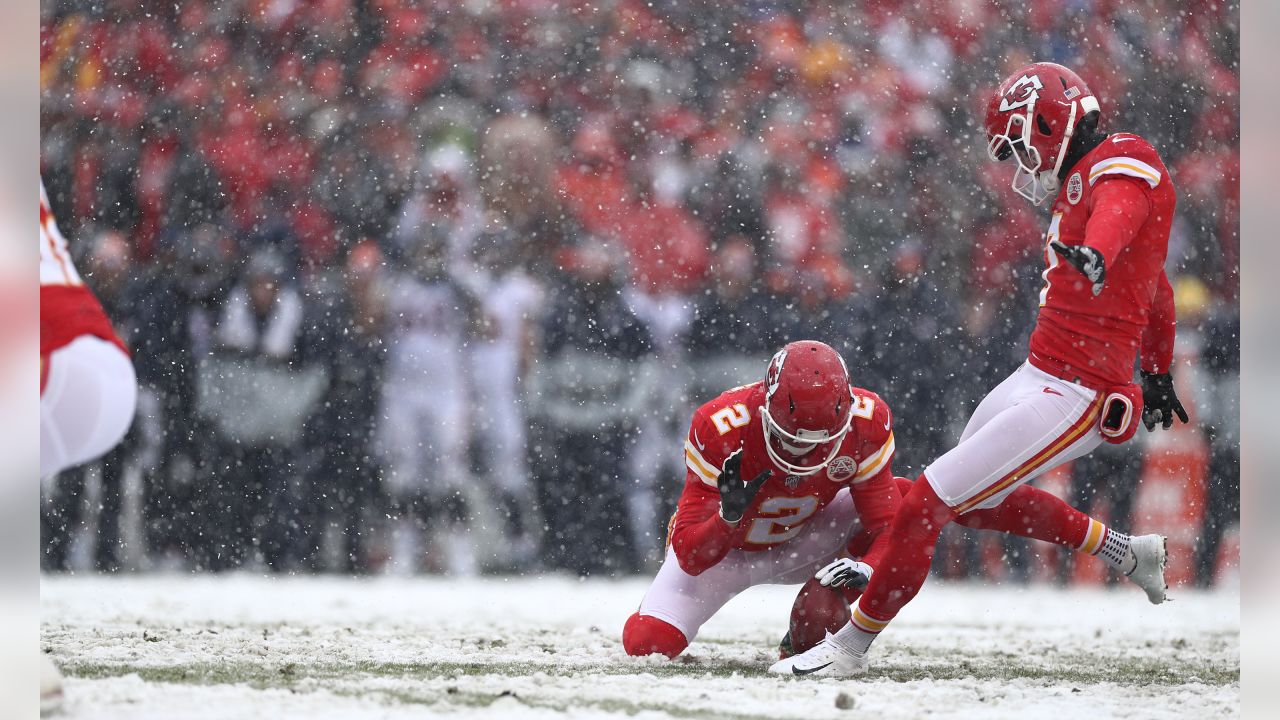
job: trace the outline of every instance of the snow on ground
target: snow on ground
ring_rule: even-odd
[[[685,656],[675,661],[627,658],[619,642],[620,628],[646,589],[647,580],[376,578],[273,578],[234,576],[48,577],[43,582],[42,644],[67,674],[65,717],[101,719],[305,718],[309,720],[430,717],[547,719],[712,717],[823,720],[830,718],[1110,718],[1234,717],[1239,715],[1239,599],[1234,589],[1200,592],[1177,589],[1170,603],[1152,607],[1135,587],[1099,590],[931,583],[876,644],[871,674],[861,680],[774,678],[765,674],[785,625],[796,587],[754,588],[733,601],[708,623]]]

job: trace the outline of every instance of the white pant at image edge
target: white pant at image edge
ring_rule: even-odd
[[[105,454],[123,438],[133,419],[137,396],[136,376],[129,357],[116,345],[93,336],[82,336],[50,355],[47,379],[41,397],[41,477],[47,477]]]

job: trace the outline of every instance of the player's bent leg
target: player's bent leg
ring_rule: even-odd
[[[1166,599],[1167,585],[1164,575],[1166,561],[1165,540],[1161,535],[1130,536],[1113,529],[1072,507],[1058,497],[1030,485],[1021,485],[997,507],[973,510],[957,517],[956,523],[970,528],[1003,532],[1059,545],[1083,553],[1098,557],[1142,588],[1152,604],[1160,604]]]
[[[917,593],[927,577],[941,529],[955,517],[954,511],[940,498],[925,477],[912,485],[902,502],[889,529],[891,551],[877,569],[851,614],[851,622],[807,652],[775,663],[770,669],[770,673],[829,676],[846,676],[860,674],[868,668],[867,651],[872,641],[905,604]]]
[[[41,476],[45,477],[100,457],[121,441],[133,420],[137,397],[136,375],[129,357],[114,344],[93,336],[82,336],[66,346],[52,353],[48,360],[47,376],[41,396]]]
[[[1098,404],[1095,398],[1082,419],[1074,421],[1048,449],[1026,461],[1010,476],[957,506],[964,509],[956,522],[973,528],[996,530],[1064,546],[1080,552],[1098,557],[1144,590],[1150,602],[1160,605],[1167,597],[1165,539],[1159,535],[1133,537],[1108,527],[1053,495],[1025,483],[1068,461],[1084,456],[1096,448],[1102,442],[1092,410]],[[1028,404],[1047,404],[1043,394]],[[1066,426],[1064,421],[1055,431]],[[1063,448],[1053,455],[1055,448]]]
[[[957,517],[955,523],[974,529],[1002,532],[1054,544],[1092,555],[1098,555],[1108,548],[1107,538],[1112,540],[1110,548],[1114,548],[1123,536],[1054,495],[1032,485],[1020,485],[996,507],[972,510]],[[1100,557],[1123,572],[1134,573],[1137,565],[1136,558],[1125,553],[1107,552]],[[1156,568],[1163,562],[1154,546],[1150,552],[1143,552],[1145,572],[1135,574],[1144,580],[1150,573],[1147,567]],[[909,490],[911,482],[897,477],[900,491],[905,495]],[[1140,547],[1145,550],[1146,540]]]
[[[976,509],[958,516],[956,523],[970,528],[1003,532],[1092,553],[1096,552],[1099,544],[1101,524],[1056,496],[1030,485],[1022,485],[1017,488],[999,505],[993,508]]]
[[[624,649],[629,656],[642,656],[654,654],[662,654],[669,658],[676,658],[688,645],[688,641],[680,630],[668,623],[658,618],[641,614],[637,612],[628,618],[624,626],[622,638]]]
[[[955,518],[955,513],[938,495],[923,475],[906,493],[889,529],[890,536],[888,545],[892,549],[876,569],[867,588],[863,592],[853,613],[853,626],[877,634],[918,592],[927,577],[936,549],[937,540],[943,528]]]
[[[680,566],[673,549],[668,547],[665,559],[639,606],[637,615],[659,620],[679,631],[686,645],[695,639],[701,626],[732,598],[753,584],[751,562],[741,550],[731,550],[721,562],[696,576],[688,574]]]

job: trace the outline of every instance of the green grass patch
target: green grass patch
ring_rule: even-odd
[[[666,664],[638,665],[629,663],[567,664],[560,662],[436,662],[408,663],[367,661],[349,662],[286,663],[237,660],[159,665],[152,663],[63,661],[63,671],[72,677],[103,678],[135,674],[148,682],[211,684],[247,684],[258,687],[292,687],[301,682],[370,678],[422,679],[473,676],[525,677],[540,672],[549,676],[575,678],[648,675],[658,678],[692,677],[739,678],[767,677],[766,665],[737,660],[712,660],[695,656]],[[1192,683],[1221,686],[1239,683],[1239,665],[1225,662],[1199,662],[1174,659],[1097,657],[1082,655],[1060,655],[1032,665],[1023,658],[984,657],[953,662],[941,658],[919,657],[908,663],[878,661],[862,679],[901,682],[928,680],[1034,681],[1056,686],[1110,683],[1135,686],[1177,686]]]

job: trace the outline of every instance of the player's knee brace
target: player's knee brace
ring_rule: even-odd
[[[623,646],[628,655],[639,656],[654,654],[662,654],[670,658],[676,657],[687,647],[688,641],[680,630],[660,619],[635,613],[626,621],[623,631]]]

